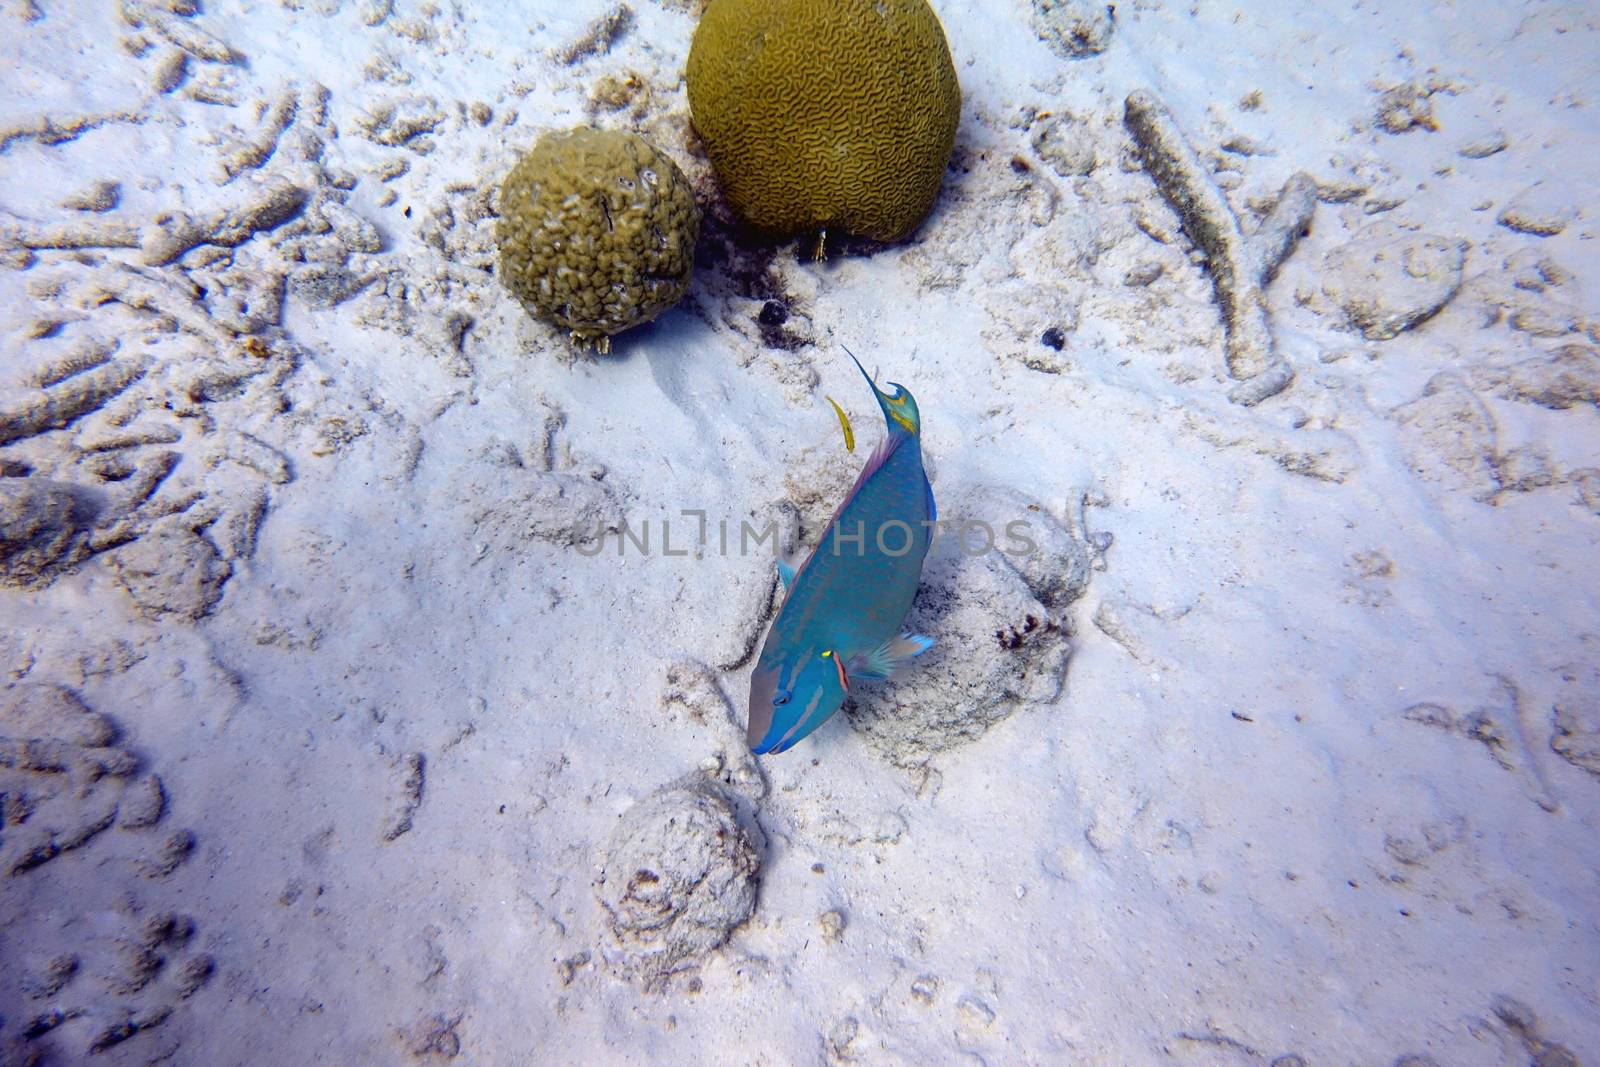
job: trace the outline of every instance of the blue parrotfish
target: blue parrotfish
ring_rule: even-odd
[[[937,506],[922,462],[919,412],[912,394],[904,386],[889,382],[890,391],[882,391],[851,353],[874,394],[886,420],[887,433],[830,520],[821,539],[798,569],[778,563],[785,596],[751,677],[747,737],[754,754],[777,754],[788,750],[832,717],[858,681],[893,677],[911,659],[933,646],[929,637],[902,633],[902,626],[918,589],[923,562],[934,532]]]

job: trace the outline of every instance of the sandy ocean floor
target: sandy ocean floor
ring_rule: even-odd
[[[7,1064],[1018,1064],[1482,1067],[1600,1061],[1600,12],[1587,3],[1155,3],[1090,4],[936,0],[965,95],[956,152],[936,209],[909,243],[812,262],[805,247],[760,248],[709,221],[690,297],[598,358],[530,319],[494,278],[494,185],[543,131],[585,122],[638,131],[678,160],[714,221],[717,189],[689,126],[682,72],[696,16],[688,0],[481,4],[416,0],[7,0],[0,21],[0,749],[0,1062]],[[743,739],[749,674],[777,587],[770,542],[738,551],[742,523],[806,547],[883,430],[844,346],[916,394],[942,517],[1028,524],[1041,551],[1027,559],[936,544],[911,623],[940,642],[903,680],[863,688],[853,707],[785,756],[752,758]],[[1187,163],[1260,306],[1224,324],[1208,267],[1147,165],[1161,151]],[[826,394],[849,410],[863,446],[847,454]]]

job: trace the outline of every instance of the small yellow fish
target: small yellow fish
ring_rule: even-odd
[[[825,397],[833,407],[839,419],[843,432],[847,451],[853,453],[855,445],[853,431],[847,415],[840,405],[830,397]]]

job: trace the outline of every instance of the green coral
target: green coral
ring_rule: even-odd
[[[689,285],[700,218],[688,181],[670,158],[633,133],[588,128],[546,134],[515,165],[502,183],[497,231],[501,281],[535,317],[569,331],[573,339],[608,351],[612,335],[649,321],[681,299]]]
[[[833,228],[881,241],[903,239],[920,223],[935,202],[954,142],[960,108],[960,90],[943,28],[925,0],[711,0],[695,32],[685,72],[692,117],[729,202],[750,225],[785,236]]]

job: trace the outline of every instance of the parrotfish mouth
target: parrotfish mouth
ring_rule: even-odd
[[[784,670],[758,670],[752,674],[747,741],[753,753],[758,755],[782,753],[791,747],[839,708],[837,702],[830,708],[824,708],[823,704],[828,695],[825,687],[806,683],[796,691],[780,686]],[[773,722],[777,717],[788,729],[774,729]],[[801,680],[797,677],[790,681],[791,685]]]
[[[780,754],[788,750],[809,734],[817,724],[829,718],[842,702],[837,702],[823,714],[818,715],[827,692],[821,687],[815,687],[805,699],[804,706],[799,709],[793,722],[785,732],[776,737],[768,736],[770,727],[764,728],[760,737],[754,735],[756,715],[752,714],[751,733],[748,739],[754,755]],[[772,715],[770,703],[764,717],[770,725]],[[779,697],[787,696],[780,689]]]
[[[777,677],[775,671],[763,671],[759,669],[752,673],[747,734],[747,742],[753,750],[757,749],[771,727],[774,710],[774,700],[777,690]]]

